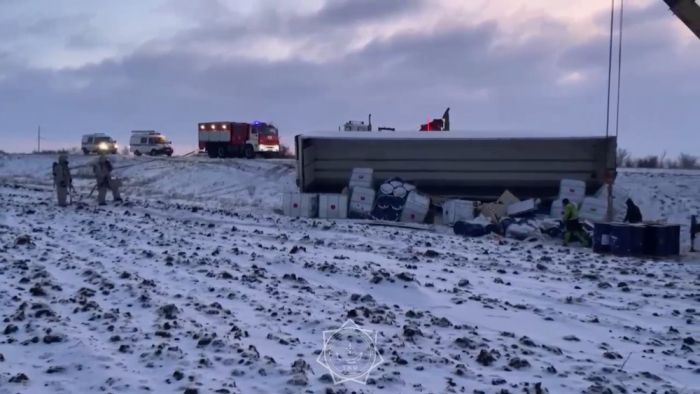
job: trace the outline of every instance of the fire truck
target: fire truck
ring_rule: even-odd
[[[199,149],[205,151],[210,158],[243,157],[251,159],[260,154],[266,157],[274,157],[280,154],[280,146],[278,129],[272,124],[261,122],[245,123],[224,121],[222,122],[211,122],[199,123],[198,127],[199,137]]]

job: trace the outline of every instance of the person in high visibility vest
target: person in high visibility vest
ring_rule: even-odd
[[[563,219],[565,226],[564,243],[563,241],[564,246],[568,246],[572,236],[575,236],[586,248],[589,244],[588,237],[584,234],[578,216],[578,207],[568,199],[563,199],[564,210]]]

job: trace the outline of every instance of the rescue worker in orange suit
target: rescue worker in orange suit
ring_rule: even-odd
[[[568,199],[563,199],[564,211],[563,219],[565,226],[564,242],[562,243],[567,247],[573,235],[585,246],[588,246],[589,242],[588,238],[584,233],[578,217],[578,211],[577,206]]]
[[[93,172],[96,178],[97,185],[96,186],[98,193],[98,205],[106,205],[106,198],[107,188],[112,191],[113,200],[120,203],[122,199],[119,192],[119,183],[112,178],[111,174],[113,167],[111,163],[103,154],[93,166]]]
[[[72,186],[72,178],[68,164],[67,156],[65,154],[61,154],[58,159],[58,162],[53,162],[53,179],[57,194],[58,205],[61,207],[67,206],[67,197]]]
[[[626,215],[623,222],[634,223],[641,223],[643,219],[642,214],[640,209],[629,197],[626,201],[627,208]]]

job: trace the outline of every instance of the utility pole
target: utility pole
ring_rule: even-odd
[[[41,153],[41,128],[39,124],[38,128],[37,143],[37,153]]]

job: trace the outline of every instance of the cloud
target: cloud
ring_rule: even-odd
[[[224,3],[211,1],[192,18],[198,22],[169,35],[144,40],[131,51],[99,61],[62,69],[21,67],[10,55],[0,56],[0,136],[26,135],[26,142],[15,149],[31,149],[36,124],[40,123],[50,143],[74,146],[83,132],[108,131],[124,142],[132,129],[164,129],[179,146],[196,146],[196,122],[208,120],[271,120],[278,124],[288,143],[296,132],[324,129],[333,130],[349,119],[362,119],[371,111],[377,124],[412,129],[451,106],[455,127],[467,130],[493,129],[603,133],[607,69],[607,37],[598,34],[582,37],[558,19],[539,16],[527,23],[539,26],[514,40],[504,38],[502,19],[439,24],[439,17],[430,23],[441,28],[415,29],[405,22],[427,11],[422,1],[377,3],[363,0],[333,2],[297,14],[267,9],[245,18],[228,18],[237,12]],[[629,24],[623,102],[623,133],[621,144],[637,152],[657,150],[656,133],[670,129],[678,141],[692,140],[691,102],[700,90],[700,83],[689,77],[700,62],[691,52],[677,53],[682,46],[667,28],[675,19],[656,21],[658,9],[629,11],[635,22]],[[74,45],[100,49],[100,40],[90,42],[90,35],[75,38]],[[667,141],[669,151],[684,149],[688,142]],[[206,24],[213,13],[223,16]],[[389,24],[390,30],[373,30]],[[603,17],[595,23],[606,24]]]

